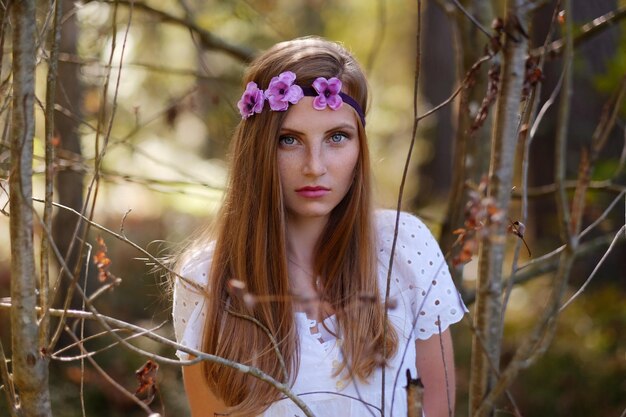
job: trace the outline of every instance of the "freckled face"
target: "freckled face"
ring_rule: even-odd
[[[280,130],[277,158],[283,196],[289,220],[295,221],[322,217],[327,219],[332,211],[346,195],[354,179],[354,172],[359,156],[360,149],[356,116],[351,107],[345,104],[336,110],[315,110],[312,105],[313,97],[304,97],[296,104],[291,106]]]

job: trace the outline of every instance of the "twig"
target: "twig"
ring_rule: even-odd
[[[283,371],[284,383],[286,383],[289,381],[289,377],[285,363],[282,355],[279,349],[278,343],[268,328],[255,318],[251,316],[243,314],[240,314],[229,309],[226,309],[227,313],[239,318],[250,321],[256,325],[264,331],[266,335],[270,340],[282,370]]]
[[[617,9],[607,13],[582,26],[581,31],[573,39],[573,47],[577,47],[599,34],[604,30],[626,17],[626,6],[622,6]],[[533,50],[529,53],[533,56],[544,54],[548,54],[551,56],[559,56],[565,49],[565,43],[563,39],[554,41],[546,47],[540,47]],[[566,19],[569,20],[573,17],[567,14]]]
[[[573,85],[573,58],[574,54],[573,45],[573,28],[571,10],[571,0],[564,0],[564,9],[566,16],[566,20],[562,27],[565,35],[566,45],[563,58],[563,84],[559,102],[555,140],[554,180],[557,189],[555,193],[560,234],[562,243],[571,246],[574,250],[577,243],[574,235],[570,230],[570,215],[568,199],[565,190],[564,182],[566,178],[567,150],[567,141],[570,112],[570,108]]]
[[[67,210],[73,213],[79,217],[84,221],[97,229],[101,230],[129,245],[143,254],[157,265],[163,270],[179,278],[196,289],[206,294],[206,289],[199,285],[197,283],[182,276],[175,271],[164,264],[162,260],[154,256],[137,244],[125,237],[103,226],[98,223],[88,219],[88,218],[77,211],[71,208],[57,203],[53,203],[53,206]],[[40,202],[44,202],[41,200],[33,197],[33,201]],[[48,228],[43,230],[47,232]]]
[[[601,180],[599,181],[591,181],[588,188],[596,190],[605,190],[614,193],[620,193],[626,190],[626,185],[615,184],[610,180]],[[529,187],[527,194],[529,198],[536,198],[546,196],[555,193],[558,189],[557,184],[554,183],[545,185],[533,187]],[[567,180],[562,182],[565,189],[575,189],[577,182],[574,180]],[[521,198],[520,192],[514,191],[512,195],[515,198]]]
[[[442,361],[444,369],[445,382],[446,388],[446,395],[448,411],[448,417],[452,417],[453,413],[451,402],[450,393],[448,370],[447,364],[445,358],[445,352],[443,343],[443,339],[441,337],[442,332],[440,316],[438,314],[437,319],[437,323],[439,334],[440,349]]]
[[[4,390],[6,397],[6,403],[10,413],[11,417],[19,417],[16,406],[18,404],[18,400],[15,391],[15,389],[12,378],[7,366],[7,359],[4,352],[2,341],[0,339],[0,372],[1,380],[4,381]]]
[[[55,127],[54,118],[54,108],[58,68],[58,61],[61,32],[61,26],[60,22],[63,2],[60,0],[55,1],[53,23],[49,41],[50,58],[49,57],[46,87],[45,122],[45,197],[43,221],[50,230],[52,226],[52,210],[55,154],[53,140]],[[49,293],[50,287],[49,272],[49,238],[48,234],[42,234],[40,250],[40,279],[39,292],[40,306],[49,307]],[[50,324],[47,316],[44,311],[39,327],[40,346],[47,346],[50,335]]]
[[[515,276],[510,276],[505,280],[504,285],[509,285],[509,281],[512,280],[512,285],[515,286],[524,283],[548,273],[556,271],[559,265],[559,260],[558,256],[565,249],[565,245],[539,259],[535,259],[530,263],[526,264],[516,272]],[[576,258],[578,258],[590,255],[600,248],[608,246],[611,242],[611,238],[603,236],[581,244],[577,247]],[[467,292],[463,299],[467,306],[475,302],[476,295],[475,290],[471,292]],[[617,243],[622,243],[626,240],[626,236],[621,235]]]
[[[367,59],[365,69],[366,69],[366,73],[371,74],[375,61],[380,51],[383,42],[385,37],[386,29],[386,0],[377,0],[378,12],[378,17],[375,31],[373,35],[373,41],[371,49]]]
[[[86,306],[90,311],[97,322],[107,330],[113,332],[110,334],[126,348],[156,361],[160,361],[164,363],[190,365],[198,362],[202,360],[209,360],[219,364],[224,365],[248,374],[265,382],[269,383],[279,391],[287,396],[300,408],[307,417],[314,417],[307,405],[293,392],[288,384],[279,382],[269,375],[257,368],[245,365],[222,358],[218,356],[208,354],[176,344],[161,336],[148,332],[146,336],[173,346],[182,351],[196,356],[198,360],[184,361],[175,361],[133,346],[116,334],[103,317],[107,317],[99,314],[82,289],[75,283],[75,288],[83,299]],[[54,242],[51,242],[51,247],[64,272],[69,278],[73,280],[63,258]],[[61,311],[61,315],[69,313],[69,310],[66,305]],[[45,233],[49,233],[49,230],[45,229],[45,225],[42,224]],[[192,282],[182,276],[185,281]],[[196,284],[192,283],[193,286],[200,287]],[[135,326],[131,326],[137,329],[142,329]],[[160,261],[154,260],[159,263]]]
[[[418,91],[421,62],[421,0],[417,0],[417,17],[416,40],[416,59],[413,96],[413,118],[414,120],[411,139],[408,150],[399,189],[396,209],[396,213],[393,238],[389,259],[384,303],[384,317],[383,321],[384,325],[382,339],[385,341],[387,337],[388,310],[389,304],[391,281],[395,251],[398,237],[400,215],[405,185],[412,154],[416,139],[416,135],[419,122],[417,118],[418,110]],[[386,368],[384,365],[381,370],[381,391],[382,417],[385,417],[385,374]],[[387,343],[383,343],[383,357],[386,357],[386,353]]]
[[[113,331],[108,324],[138,333],[145,333],[145,337],[196,357],[188,360],[175,360],[146,351],[129,344],[124,340],[113,334],[126,348],[141,355],[162,363],[179,366],[190,366],[206,360],[220,364],[250,375],[263,381],[269,383],[295,403],[307,417],[315,417],[308,407],[296,394],[291,391],[289,386],[278,381],[257,368],[241,364],[182,345],[141,327],[101,314],[96,311],[86,311],[52,309],[48,310],[52,316],[63,316],[73,318],[97,320],[107,331]],[[12,307],[10,300],[0,299],[0,309]],[[37,306],[37,311],[41,310]]]
[[[626,225],[623,225],[616,234],[611,243],[609,247],[600,260],[594,268],[592,272],[584,283],[575,294],[570,297],[560,308],[559,313],[561,312],[570,304],[581,294],[582,294],[595,275],[606,259],[616,244],[619,240],[619,239],[623,237],[622,232],[626,230]]]
[[[61,349],[54,353],[50,358],[63,362],[73,362],[73,361],[85,359],[89,356],[93,357],[94,356],[121,344],[120,342],[113,342],[108,345],[93,351],[89,351],[80,355],[70,356],[59,356],[59,353],[80,345],[84,345],[85,342],[89,340],[95,339],[104,335],[108,335],[112,332],[120,333],[118,332],[129,331],[125,329],[112,329],[111,331],[107,330],[85,338],[81,337],[80,341],[76,342]],[[138,338],[162,328],[168,321],[166,321],[150,329],[147,329],[143,332],[139,332],[125,338],[123,339],[127,341]]]
[[[420,121],[431,115],[447,105],[465,88],[466,88],[469,80],[474,75],[475,71],[479,68],[481,64],[493,58],[493,55],[485,55],[475,62],[470,69],[466,74],[464,79],[454,92],[445,100],[436,106],[429,110],[423,114],[416,117],[416,121]]]
[[[105,370],[101,368],[98,364],[90,355],[84,356],[91,364],[98,373],[124,396],[129,399],[145,411],[148,415],[152,415],[152,410],[143,402],[125,388],[118,383],[112,378],[108,374]],[[80,340],[68,326],[65,326],[65,330],[70,336],[77,343],[80,350],[85,354],[87,353]]]
[[[458,9],[471,21],[474,25],[490,39],[492,39],[492,35],[489,30],[488,30],[470,13],[462,6],[458,0],[451,0],[451,1],[454,5]]]
[[[177,17],[152,7],[145,3],[131,0],[97,0],[106,3],[111,3],[120,4],[133,7],[137,9],[150,14],[158,18],[164,22],[186,27],[197,35],[202,43],[204,48],[214,50],[222,51],[239,60],[246,63],[251,61],[255,55],[255,51],[246,47],[238,45],[234,45],[227,42],[199,26],[194,22],[190,20]],[[90,0],[86,2],[88,3],[95,0]]]

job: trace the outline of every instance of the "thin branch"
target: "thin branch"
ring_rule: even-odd
[[[439,334],[439,340],[441,357],[444,369],[444,373],[446,390],[446,396],[448,411],[448,416],[451,417],[453,416],[452,404],[451,403],[449,382],[448,371],[448,365],[445,359],[445,351],[443,343],[443,339],[441,337],[442,332],[440,316],[438,314],[437,319],[437,323]]]
[[[206,289],[202,287],[193,281],[182,276],[168,266],[160,259],[154,256],[137,244],[124,236],[113,231],[103,226],[98,223],[88,219],[88,218],[72,208],[57,203],[53,203],[53,206],[67,210],[73,213],[92,226],[109,234],[119,240],[129,245],[140,252],[153,262],[164,271],[177,277],[201,292],[205,293]],[[38,202],[42,202],[44,201],[33,197],[33,201]],[[47,232],[48,228],[43,230]]]
[[[102,102],[98,116],[97,128],[94,144],[94,148],[96,156],[95,165],[95,174],[88,188],[88,193],[81,211],[81,215],[87,209],[92,191],[93,195],[89,212],[89,220],[93,219],[99,188],[99,174],[107,148],[117,108],[119,86],[121,78],[124,53],[133,16],[133,8],[131,3],[130,10],[123,37],[121,53],[119,60],[120,69],[117,73],[113,98],[111,105],[110,115],[106,130],[103,135],[103,144],[100,150],[101,126],[105,125],[106,113],[105,109],[109,107],[105,102],[107,100],[111,75],[111,65],[115,57],[117,38],[117,21],[118,3],[116,2],[114,6],[114,10],[112,18],[112,28],[111,47],[103,89]],[[69,287],[65,298],[64,309],[67,309],[71,300],[75,288],[79,288],[76,282],[80,275],[80,262],[77,262],[71,279],[72,283]],[[55,345],[61,334],[63,322],[61,319],[50,344],[51,347]],[[72,241],[68,253],[71,253],[71,249],[80,230],[81,222],[77,222]],[[88,223],[82,232],[80,242],[86,242],[88,234],[90,230],[90,223]],[[77,259],[82,259],[85,244],[79,246],[79,251]],[[55,287],[55,297],[58,290],[60,286]]]
[[[601,180],[599,181],[591,181],[588,188],[595,190],[602,190],[613,193],[623,193],[626,189],[626,185],[615,184],[610,180]],[[554,193],[558,190],[557,184],[553,183],[534,187],[529,187],[527,193],[529,198],[535,198],[544,197]],[[575,188],[577,183],[576,180],[567,180],[563,182],[564,188],[570,190]],[[514,191],[512,195],[515,198],[521,198],[521,193],[518,191]]]
[[[559,103],[557,119],[557,126],[555,136],[554,179],[557,189],[555,194],[560,235],[562,243],[571,246],[575,249],[576,241],[575,236],[570,229],[570,215],[568,199],[565,190],[564,182],[566,178],[567,152],[567,143],[570,113],[571,100],[573,87],[573,59],[574,55],[573,42],[573,28],[571,10],[571,0],[564,0],[564,8],[566,16],[566,20],[563,26],[566,42],[566,46],[563,58],[563,84]]]
[[[52,228],[52,209],[54,177],[54,166],[55,152],[53,142],[55,128],[54,119],[54,108],[58,68],[58,61],[61,33],[61,26],[60,22],[62,10],[62,0],[55,0],[54,5],[54,14],[49,43],[50,56],[48,64],[48,70],[46,86],[45,121],[45,190],[43,220],[44,224],[50,229]],[[40,305],[45,308],[49,306],[50,281],[49,276],[49,235],[43,234],[41,239],[40,254],[40,280],[39,291]],[[45,311],[39,324],[39,340],[40,346],[47,346],[50,335],[50,324]]]
[[[516,272],[515,276],[510,276],[505,280],[504,285],[508,285],[511,280],[513,285],[516,286],[540,277],[545,274],[553,272],[557,270],[559,265],[560,260],[558,256],[566,247],[562,246],[555,251],[548,254],[540,260],[534,259],[532,263],[526,264]],[[612,238],[609,236],[602,236],[581,244],[577,247],[576,255],[576,259],[594,254],[599,249],[604,248],[611,244]],[[463,299],[467,306],[475,302],[476,296],[476,291],[467,292]],[[626,242],[626,236],[622,235],[616,242],[620,244]]]
[[[6,397],[6,403],[10,413],[11,417],[19,417],[17,408],[18,400],[16,395],[15,390],[14,384],[10,373],[7,366],[7,359],[4,352],[2,341],[0,339],[0,372],[1,380],[4,381],[4,390]]]
[[[79,341],[71,344],[59,350],[52,355],[51,358],[62,362],[72,362],[78,360],[82,360],[88,357],[92,357],[98,354],[120,345],[121,343],[116,341],[94,351],[88,351],[80,355],[70,356],[59,356],[59,354],[73,347],[84,345],[86,341],[98,338],[104,335],[110,335],[111,332],[119,333],[129,331],[124,329],[112,329],[111,331],[106,330],[99,333],[85,338],[81,337]],[[139,332],[125,338],[123,339],[127,341],[138,338],[162,328],[168,321],[166,321],[154,327],[143,332]],[[84,322],[84,319],[80,320]]]
[[[376,27],[375,31],[373,35],[373,41],[371,49],[367,59],[365,68],[367,73],[371,74],[375,61],[380,51],[383,42],[385,37],[387,23],[386,22],[387,13],[386,12],[386,0],[377,0],[378,16]]]
[[[85,357],[99,374],[117,390],[125,397],[129,399],[145,411],[148,415],[152,415],[152,410],[142,401],[134,395],[112,378],[108,374],[105,370],[101,368],[98,364],[91,356],[87,355]],[[79,348],[84,354],[88,354],[78,337],[72,332],[70,328],[66,326],[65,330],[70,336],[77,343]]]
[[[489,30],[488,30],[470,13],[464,8],[458,0],[450,0],[454,5],[460,11],[482,32],[491,40],[492,39],[492,35]]]
[[[307,417],[315,417],[306,404],[295,394],[291,390],[289,386],[278,381],[257,368],[241,364],[182,345],[158,334],[148,331],[144,328],[101,314],[96,311],[87,311],[52,309],[48,310],[52,316],[58,317],[65,316],[70,318],[89,319],[98,321],[107,331],[114,331],[109,325],[139,333],[144,333],[145,337],[195,357],[188,360],[175,360],[146,351],[129,344],[123,338],[118,338],[123,346],[132,351],[161,363],[179,366],[189,366],[207,360],[229,367],[252,376],[270,384],[296,404]],[[11,299],[1,298],[0,303],[0,309],[11,308]],[[116,338],[117,334],[111,334]],[[41,310],[37,306],[37,311]]]
[[[216,50],[221,51],[245,63],[250,62],[255,55],[256,51],[244,46],[232,44],[218,37],[212,33],[204,29],[190,19],[177,17],[166,12],[152,7],[145,3],[131,0],[97,0],[104,3],[113,3],[133,7],[160,19],[161,21],[185,27],[197,35],[204,48],[211,50]],[[88,3],[96,0],[89,0]]]
[[[203,360],[208,360],[234,369],[252,376],[270,384],[289,398],[300,408],[307,417],[315,417],[307,405],[292,391],[289,385],[278,381],[258,368],[252,367],[235,362],[216,356],[185,347],[173,342],[166,338],[150,332],[146,333],[146,337],[165,343],[189,354],[195,355],[196,359],[188,361],[175,361],[136,347],[132,345],[116,334],[101,314],[99,314],[84,292],[81,287],[74,282],[75,288],[84,301],[84,305],[90,310],[91,316],[87,315],[82,317],[92,317],[112,335],[114,339],[118,340],[123,347],[159,362],[181,365],[189,365],[197,363]],[[57,247],[52,240],[51,247],[58,261],[62,266],[63,273],[68,276],[70,280],[74,281],[74,277],[70,274],[65,262]],[[69,309],[65,305],[63,310],[55,310],[49,309],[50,314],[60,312],[61,316],[67,315],[69,317]],[[124,323],[128,329],[128,327],[144,331],[139,327]],[[45,233],[51,233],[41,222],[41,219],[39,219]],[[176,273],[175,274],[186,281],[190,281]],[[199,287],[199,285],[192,283],[193,287]],[[160,264],[162,263],[156,259],[154,260]],[[0,301],[0,308],[4,304]],[[116,320],[117,324],[123,322]],[[35,307],[35,312],[39,309]]]
[[[617,23],[626,17],[626,6],[622,6],[597,18],[590,22],[582,26],[581,31],[573,39],[573,47],[577,47],[588,41],[613,25]],[[531,56],[537,56],[543,54],[548,54],[551,56],[557,56],[564,52],[565,48],[565,43],[564,39],[559,39],[548,45],[547,48],[539,47],[531,51]],[[565,17],[568,20],[572,19],[571,14]]]
[[[418,122],[433,114],[441,109],[447,105],[454,100],[458,94],[466,88],[469,81],[474,75],[476,71],[480,66],[483,63],[493,58],[493,55],[485,55],[475,62],[470,69],[466,74],[464,79],[459,86],[449,97],[439,104],[423,114],[416,117],[416,119]]]
[[[626,225],[623,225],[616,234],[611,243],[609,247],[600,260],[594,268],[592,272],[584,283],[577,292],[568,299],[560,308],[559,312],[561,312],[579,296],[582,294],[587,287],[612,250],[619,241],[623,236],[622,232],[626,230]]]
[[[417,116],[418,114],[418,90],[421,64],[421,0],[417,0],[417,17],[416,40],[416,58],[414,82],[413,97],[413,118],[414,120],[411,139],[408,150],[399,189],[397,203],[393,239],[389,259],[385,294],[383,323],[388,323],[388,314],[390,293],[391,281],[395,251],[398,237],[400,216],[405,185],[407,177],[413,150],[416,139],[417,130],[419,123]],[[385,417],[385,374],[386,368],[384,365],[381,370],[381,401],[383,412],[382,417]],[[387,339],[387,324],[383,329],[383,340]],[[386,357],[386,353],[387,343],[383,343],[383,357]]]
[[[229,309],[226,309],[227,313],[239,318],[249,321],[260,327],[265,333],[271,342],[276,355],[280,365],[283,372],[284,381],[286,384],[289,380],[289,377],[285,363],[282,355],[279,349],[278,343],[271,333],[269,329],[258,320],[250,315],[240,314]]]

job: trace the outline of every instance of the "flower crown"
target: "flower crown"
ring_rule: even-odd
[[[272,78],[268,88],[264,91],[258,88],[257,84],[252,81],[248,83],[244,92],[237,105],[243,120],[257,113],[261,113],[266,99],[269,103],[270,109],[274,111],[284,111],[288,109],[289,104],[296,104],[305,96],[316,97],[313,101],[313,107],[317,110],[323,110],[327,107],[333,110],[339,109],[344,102],[353,107],[360,117],[363,126],[365,126],[365,116],[361,107],[353,98],[341,91],[342,81],[335,77],[328,79],[320,76],[312,83],[312,87],[301,87],[295,83],[296,75],[290,71],[286,71]]]

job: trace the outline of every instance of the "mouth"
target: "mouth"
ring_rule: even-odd
[[[306,186],[295,190],[300,196],[308,198],[317,198],[322,197],[329,193],[330,189],[326,187],[320,186]]]

